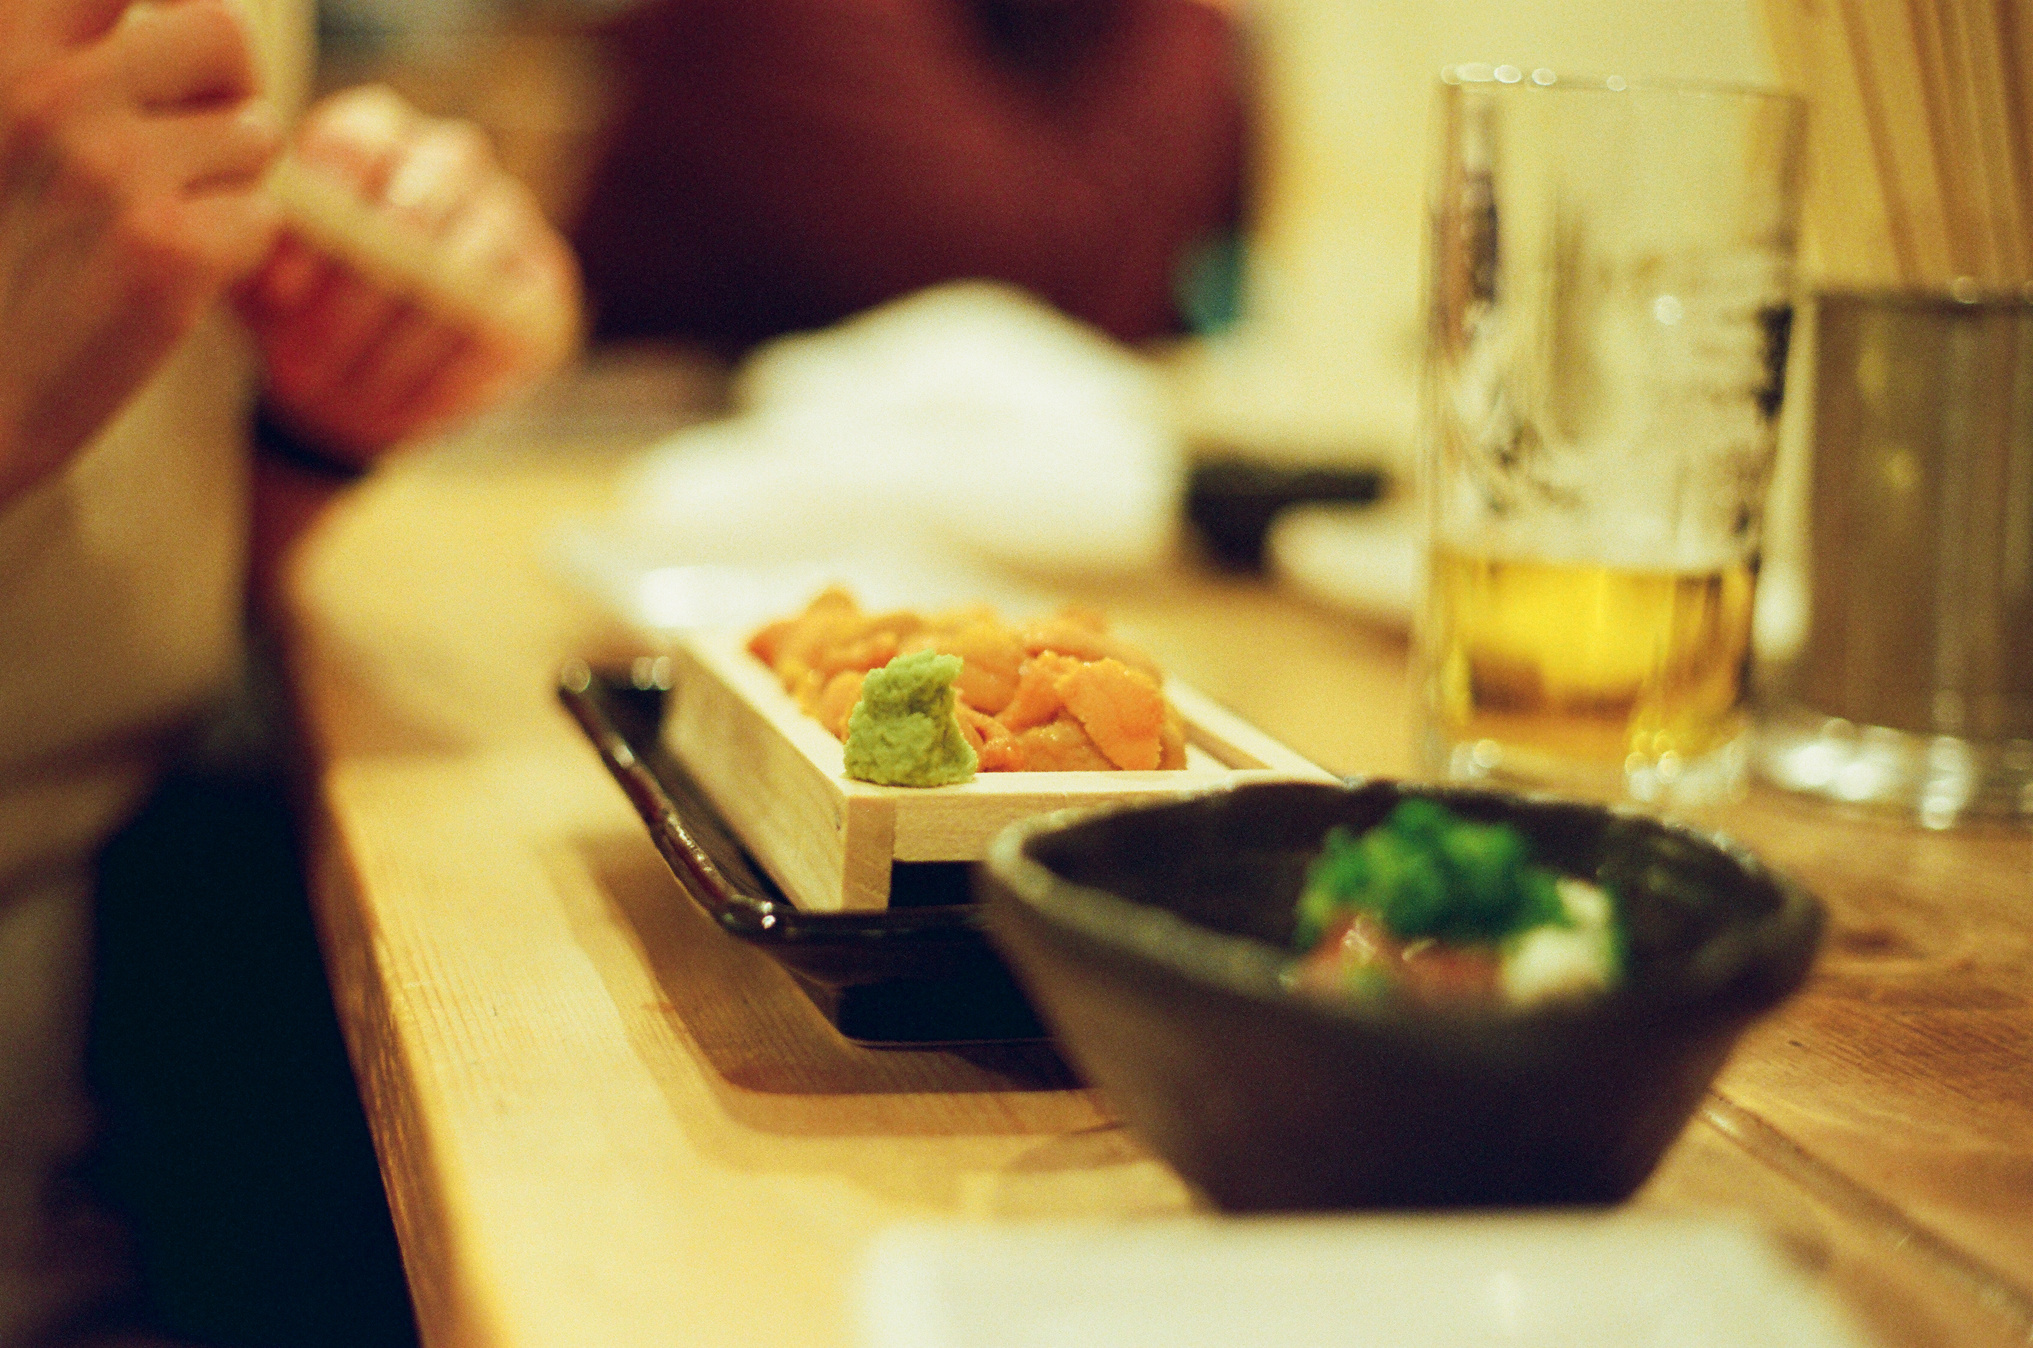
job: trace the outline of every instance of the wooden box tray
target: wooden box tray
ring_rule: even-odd
[[[1261,780],[1335,780],[1332,775],[1174,679],[1163,689],[1186,723],[1188,764],[1184,770],[984,773],[963,784],[934,788],[884,787],[850,779],[844,774],[843,747],[823,726],[802,712],[766,666],[747,651],[743,633],[717,632],[688,635],[672,652],[673,705],[664,722],[665,742],[744,845],[799,908],[814,912],[879,910],[890,905],[894,864],[975,862],[999,829],[1016,820],[1063,808],[1154,801]]]
[[[938,863],[902,867],[890,909],[871,912],[802,912],[759,870],[661,741],[669,691],[668,660],[640,658],[629,667],[594,669],[576,661],[561,672],[558,694],[645,825],[681,891],[725,933],[774,959],[840,1034],[860,1044],[891,1047],[1006,1045],[1011,1055],[995,1059],[997,1069],[1050,1090],[1073,1085],[1075,1080],[1043,1042],[1047,1034],[983,932],[981,906],[972,900],[967,866]]]

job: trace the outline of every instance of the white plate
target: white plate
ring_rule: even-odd
[[[1265,553],[1269,567],[1282,583],[1325,605],[1385,627],[1408,628],[1423,585],[1423,515],[1410,500],[1395,500],[1372,506],[1313,505],[1290,508],[1279,515],[1266,536]]]
[[[1252,1344],[1335,1345],[1339,1348],[1725,1348],[1859,1348],[1863,1342],[1830,1296],[1762,1238],[1733,1224],[1620,1211],[1616,1213],[1161,1221],[1135,1224],[923,1225],[894,1228],[877,1240],[862,1270],[858,1343],[867,1348],[1221,1348]]]

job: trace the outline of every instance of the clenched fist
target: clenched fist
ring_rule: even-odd
[[[361,463],[398,441],[479,408],[555,367],[569,354],[578,325],[579,281],[573,256],[525,188],[498,165],[484,136],[468,123],[424,117],[384,87],[364,87],[333,96],[313,109],[294,138],[288,178],[291,220],[259,274],[239,289],[238,301],[267,361],[269,410],[299,435],[338,457]]]

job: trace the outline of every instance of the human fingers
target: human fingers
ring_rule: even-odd
[[[468,334],[462,327],[444,321],[426,310],[406,305],[396,322],[381,335],[356,366],[358,398],[363,408],[386,413],[391,424],[400,424],[411,419],[425,389],[437,378],[445,365],[468,344]]]
[[[251,190],[280,140],[272,116],[258,104],[201,112],[148,116],[121,109],[86,63],[73,60],[27,89],[18,89],[10,109],[9,147],[38,189],[12,203],[80,242],[89,240],[117,272],[129,261],[177,277],[190,265],[204,281],[216,275],[221,258],[238,270],[242,238],[261,237],[273,230],[273,209]],[[200,216],[231,227],[222,245],[214,248],[186,209],[197,198],[210,198]]]
[[[464,331],[410,307],[359,358],[344,383],[303,409],[307,426],[316,428],[322,439],[350,459],[365,463],[387,448],[408,440],[447,419],[436,415],[426,395],[470,343]]]
[[[411,137],[420,115],[403,99],[385,86],[371,85],[349,89],[319,102],[306,117],[297,135],[296,153],[306,164],[329,173],[367,202],[380,201],[397,161]]]
[[[527,283],[538,241],[549,229],[519,183],[503,174],[487,182],[448,225],[439,249],[445,270],[471,276],[494,277],[505,283]]]
[[[131,0],[8,0],[0,6],[0,59],[13,68],[95,41],[114,28],[128,8]]]
[[[115,63],[133,100],[145,109],[172,109],[243,99],[257,91],[258,77],[247,33],[239,16],[222,0],[177,0],[173,3],[137,4],[117,29],[104,40],[103,58]]]
[[[319,346],[323,329],[294,323],[269,332],[263,342],[270,359],[270,401],[289,423],[343,460],[365,465],[386,449],[470,414],[530,381],[537,371],[516,351],[491,343],[422,309],[405,306],[392,325],[378,333],[348,365],[343,376],[308,389],[290,384],[291,345]]]
[[[151,176],[175,191],[197,192],[251,189],[267,169],[281,143],[281,130],[272,112],[259,101],[224,110],[173,114],[141,119],[133,130],[135,151],[141,158],[135,171]]]
[[[496,289],[532,303],[541,297],[544,303],[575,310],[578,300],[578,270],[571,249],[548,221],[523,183],[499,173],[454,224],[441,246],[447,267],[474,275],[491,276]]]
[[[280,130],[263,105],[253,103],[229,110],[127,119],[124,156],[129,177],[123,214],[129,222],[123,231],[125,239],[167,275],[177,275],[206,298],[256,272],[273,248],[280,231],[279,212],[258,185],[280,142]]]
[[[315,251],[301,238],[284,229],[257,275],[251,278],[243,293],[237,297],[253,322],[274,321],[295,312],[318,287],[326,274],[338,266]]]
[[[526,366],[503,362],[500,351],[468,333],[457,333],[453,345],[443,351],[433,363],[414,372],[416,378],[396,403],[371,410],[384,443],[397,443],[462,420],[530,382]]]
[[[538,371],[495,343],[469,336],[418,391],[410,407],[410,415],[419,426],[438,425],[456,420],[489,406],[530,383]]]
[[[330,395],[348,396],[348,387],[368,350],[398,322],[403,303],[342,266],[332,266],[320,276],[315,286],[292,311],[253,316],[268,368],[271,397],[283,408],[305,412]]]
[[[261,228],[241,202],[205,202],[195,210],[168,209],[159,198],[149,208],[121,213],[99,237],[81,240],[73,230],[64,242],[86,246],[42,250],[37,273],[12,277],[6,300],[8,326],[24,336],[6,353],[7,379],[21,399],[10,411],[23,442],[42,448],[30,470],[45,471],[91,437],[197,320],[230,270],[265,247]],[[17,474],[0,465],[0,495],[22,484]]]
[[[448,375],[476,346],[468,331],[413,305],[401,305],[387,325],[340,349],[333,346],[331,327],[308,308],[294,318],[266,327],[261,333],[270,373],[269,400],[289,423],[347,461],[364,464],[383,451],[475,405],[437,396]],[[313,368],[317,378],[303,378],[306,367]],[[490,371],[500,365],[498,358],[488,358]]]
[[[445,119],[422,119],[407,144],[399,150],[381,200],[390,211],[433,237],[443,234],[458,214],[480,197],[496,171],[492,148],[485,134],[470,123]]]
[[[520,182],[497,172],[483,192],[452,223],[437,249],[445,274],[462,278],[466,291],[486,298],[461,310],[484,346],[510,353],[533,373],[542,373],[567,359],[576,347],[580,326],[580,291],[576,260]]]
[[[207,191],[189,195],[178,204],[178,247],[187,264],[196,267],[207,300],[220,289],[253,273],[269,255],[281,226],[273,205],[255,191]]]
[[[314,108],[270,187],[284,203],[294,230],[327,256],[346,259],[362,274],[446,318],[483,332],[501,331],[549,359],[562,360],[575,346],[579,328],[577,266],[527,190],[501,170],[481,132],[467,124],[423,117],[386,89],[371,86],[332,96]],[[339,190],[348,178],[356,187],[350,194]]]

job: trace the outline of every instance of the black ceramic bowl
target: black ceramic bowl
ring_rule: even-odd
[[[1816,899],[1724,840],[1599,806],[1490,792],[1377,782],[1363,785],[1266,784],[1105,814],[1043,816],[999,835],[977,875],[992,936],[1073,1063],[1164,1158],[1222,1207],[1235,1210],[1612,1202],[1636,1189],[1680,1131],[1742,1030],[1800,985],[1818,944],[1823,915]],[[1330,1000],[1286,988],[1294,905],[1307,863],[1332,823],[1367,829],[1407,795],[1439,800],[1466,818],[1508,822],[1530,836],[1541,864],[1608,884],[1623,898],[1628,928],[1627,976],[1617,989],[1590,1000],[1526,1010]]]

